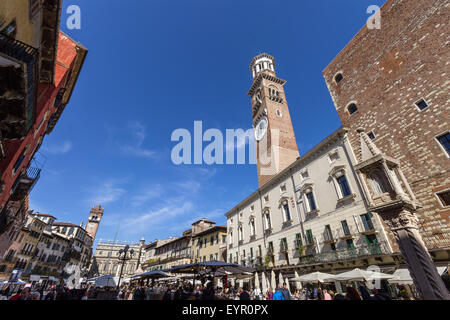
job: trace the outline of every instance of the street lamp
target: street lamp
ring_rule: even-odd
[[[129,245],[126,245],[124,249],[120,249],[119,251],[119,255],[118,259],[123,262],[122,263],[119,278],[116,290],[116,294],[118,294],[120,286],[121,276],[122,278],[123,269],[125,262],[132,259],[134,252],[133,248],[129,251],[129,255],[127,255],[129,249]]]

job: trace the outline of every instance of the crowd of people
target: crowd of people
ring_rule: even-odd
[[[318,286],[310,286],[291,292],[285,282],[274,290],[270,287],[265,293],[257,286],[251,290],[246,287],[241,288],[232,286],[225,288],[218,287],[214,288],[211,281],[204,285],[193,286],[192,283],[186,282],[185,283],[169,284],[145,285],[142,284],[134,288],[129,286],[123,286],[119,293],[118,298],[122,300],[394,300],[388,293],[381,289],[373,289],[369,290],[365,285],[359,283],[356,287],[352,286],[346,286],[344,292],[340,293]],[[400,290],[395,300],[410,300],[414,298],[407,295],[405,291]]]
[[[88,291],[88,287],[86,285],[80,289],[70,289],[66,286],[58,285],[59,286],[54,285],[46,286],[38,284],[36,285],[27,284],[16,288],[15,286],[7,284],[8,285],[4,286],[0,292],[0,300],[70,300],[87,300]]]
[[[265,293],[257,286],[251,290],[246,287],[231,286],[224,288],[218,287],[214,288],[212,280],[195,286],[190,282],[186,281],[169,284],[165,283],[149,284],[145,285],[141,283],[137,285],[124,284],[117,293],[114,288],[96,288],[92,285],[85,284],[79,289],[70,289],[65,286],[28,285],[18,288],[7,285],[0,290],[0,300],[100,300],[107,299],[130,300],[394,300],[388,293],[381,289],[369,289],[362,283],[358,283],[354,286],[347,286],[342,294],[321,286],[313,286],[309,285],[301,289],[291,292],[286,283],[277,286],[275,290],[269,288]],[[407,294],[405,288],[399,287],[396,300],[410,300],[414,298]]]

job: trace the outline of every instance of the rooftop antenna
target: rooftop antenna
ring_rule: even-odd
[[[123,207],[121,212],[120,215],[117,227],[114,238],[114,243],[116,242],[118,233],[120,228],[120,224],[122,219],[125,206],[125,200],[123,200]]]

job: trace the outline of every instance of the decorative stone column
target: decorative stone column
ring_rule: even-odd
[[[401,253],[416,287],[421,297],[426,300],[450,300],[448,292],[426,247],[418,230],[418,224],[417,217],[412,212],[404,208],[400,208],[402,209],[386,211],[380,214],[381,217],[393,233],[401,251]]]
[[[398,160],[383,154],[362,129],[358,129],[361,145],[361,160],[355,167],[366,195],[370,211],[376,212],[391,230],[399,247],[404,260],[416,287],[422,299],[429,300],[450,300],[450,296],[424,243],[418,230],[419,226],[415,211],[421,206],[412,191],[400,167]]]

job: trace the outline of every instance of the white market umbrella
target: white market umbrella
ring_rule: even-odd
[[[353,269],[353,270],[335,275],[333,275],[330,277],[325,279],[325,281],[349,281],[353,280],[354,281],[369,281],[379,279],[377,280],[386,279],[390,279],[394,276],[392,275],[378,272],[368,271],[357,268]]]
[[[290,280],[297,282],[296,283],[296,287],[299,289],[301,289],[302,288],[301,281],[295,280],[293,280],[299,277],[298,274],[298,273],[296,270],[294,273],[294,278]]]
[[[397,269],[394,273],[392,278],[387,281],[391,284],[398,284],[409,285],[413,284],[413,280],[408,269],[404,268],[406,269]],[[446,271],[447,267],[437,267],[437,272],[438,270],[439,275],[441,275]]]
[[[272,289],[275,293],[276,289],[276,286],[275,273],[272,269],[271,276],[271,283],[270,281]]]
[[[284,279],[282,274],[281,272],[279,273],[278,284],[281,288],[284,281]]]
[[[327,282],[326,279],[333,277],[334,277],[334,275],[326,273],[318,272],[315,272],[307,274],[297,277],[290,279],[293,281],[306,282],[315,283],[319,283]]]
[[[239,274],[232,274],[227,277],[232,278],[233,278],[237,280],[246,280],[246,281],[252,278],[253,278],[253,274],[251,273],[243,273]]]
[[[266,276],[264,271],[263,271],[261,276],[262,282],[262,286],[261,290],[263,293],[264,294],[266,293],[268,289],[267,286],[267,281]]]
[[[258,287],[261,291],[261,288],[259,280],[259,276],[258,272],[255,272],[255,277],[254,275],[255,281],[255,288]]]

